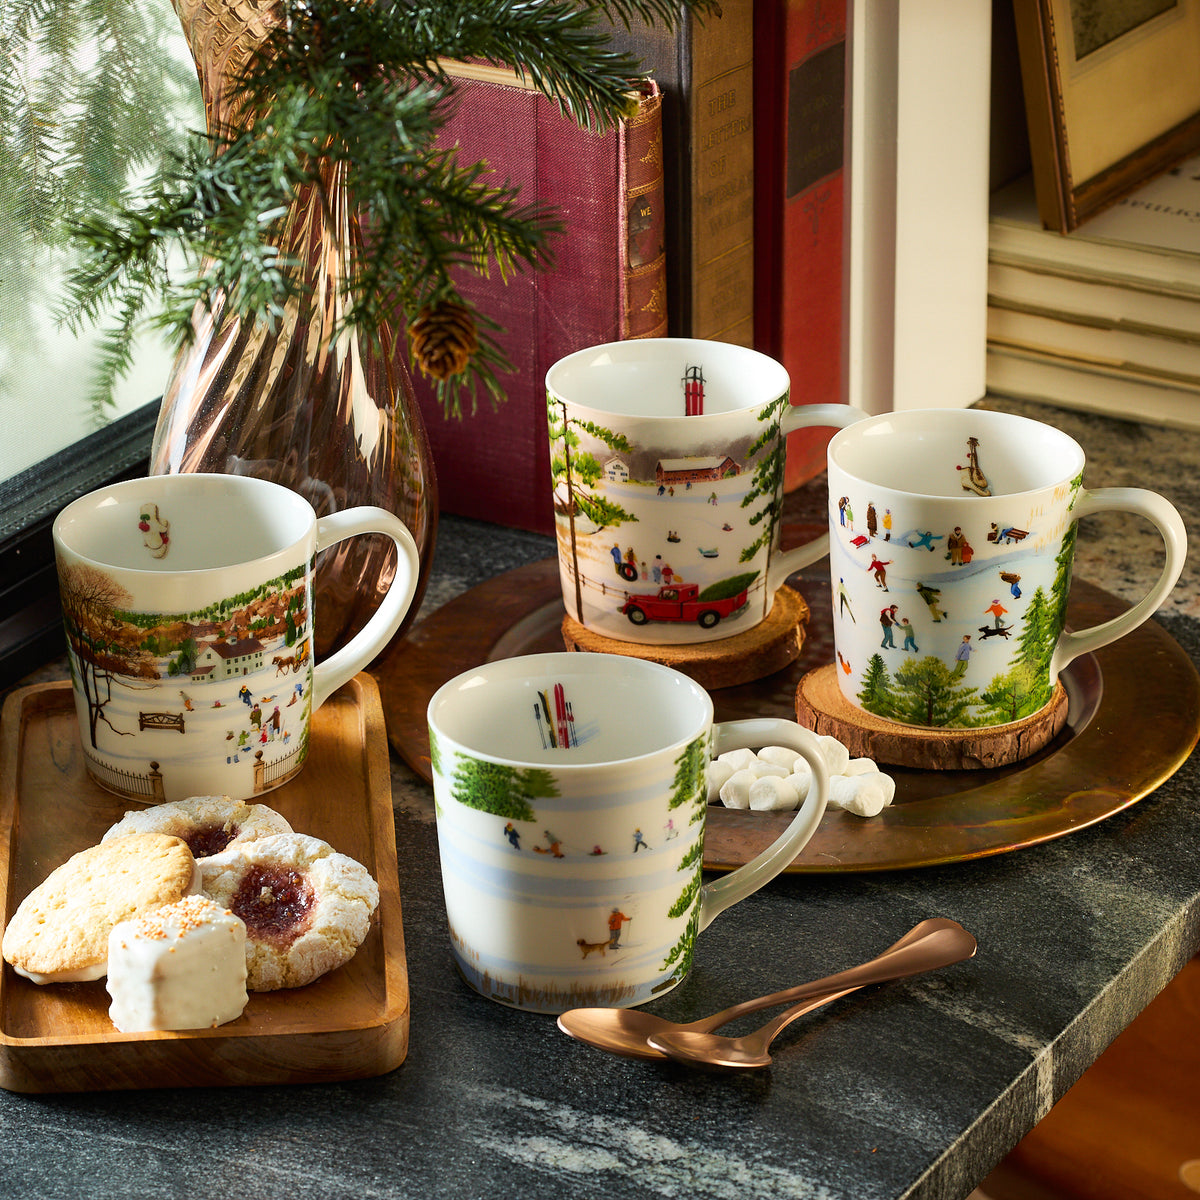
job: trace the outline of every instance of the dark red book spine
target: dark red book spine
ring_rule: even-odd
[[[755,331],[757,347],[785,364],[791,379],[793,404],[832,403],[845,401],[844,258],[846,39],[846,0],[757,0],[755,7],[755,93],[757,188],[756,192]],[[832,430],[802,430],[790,436],[785,487],[794,487],[825,468],[825,448]]]
[[[485,397],[460,419],[446,416],[427,379],[413,380],[433,453],[443,511],[543,533],[553,533],[544,379],[548,367],[561,356],[590,345],[634,337],[665,335],[667,329],[664,234],[661,98],[656,85],[646,84],[636,113],[604,135],[582,130],[541,93],[512,85],[474,79],[461,81],[458,108],[440,135],[444,144],[458,144],[461,162],[487,161],[498,178],[520,186],[522,199],[540,199],[557,210],[565,231],[554,240],[555,265],[545,271],[518,274],[505,281],[494,267],[487,277],[463,274],[459,286],[503,330],[498,337],[514,368],[501,379],[507,399],[494,410]]]

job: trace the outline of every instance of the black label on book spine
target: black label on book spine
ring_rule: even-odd
[[[789,72],[788,95],[786,181],[786,198],[791,199],[842,167],[844,157],[845,45],[840,39],[799,64]]]

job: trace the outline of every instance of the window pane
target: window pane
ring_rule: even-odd
[[[0,482],[162,394],[174,349],[155,337],[144,338],[135,348],[133,370],[116,385],[116,405],[101,405],[95,397],[98,337],[105,321],[77,336],[56,320],[64,301],[63,277],[76,252],[67,232],[70,222],[102,211],[133,184],[147,177],[169,152],[182,150],[187,130],[203,130],[203,114],[195,72],[177,19],[168,0],[52,0],[50,4],[21,1],[0,5],[0,205],[0,455]]]

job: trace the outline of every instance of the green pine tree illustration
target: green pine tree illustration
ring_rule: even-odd
[[[940,659],[932,655],[904,665],[894,675],[893,712],[896,719],[906,723],[931,727],[957,726],[971,723],[967,718],[978,694],[977,688],[959,686],[959,681]]]
[[[602,478],[602,467],[593,454],[580,450],[579,428],[600,441],[615,453],[628,453],[633,449],[623,434],[591,422],[569,417],[566,404],[547,393],[547,411],[555,514],[566,516],[569,526],[572,563],[575,577],[576,617],[582,621],[582,584],[577,555],[577,518],[583,518],[594,526],[590,533],[598,533],[606,528],[638,520],[635,516],[602,494],[597,486]]]
[[[782,493],[786,448],[780,433],[781,418],[789,403],[789,393],[785,392],[782,396],[765,407],[758,419],[766,424],[747,453],[747,460],[752,459],[767,447],[771,448],[755,466],[750,489],[741,501],[741,507],[746,508],[756,504],[760,505],[749,519],[750,526],[763,525],[758,537],[741,551],[739,562],[748,562],[763,548],[773,546],[782,513]],[[764,614],[773,599],[764,588]]]
[[[442,771],[442,763],[440,743],[434,730],[431,726],[428,731],[429,735],[430,759],[432,772],[436,775],[441,775]]]
[[[1034,669],[1038,668],[1048,661],[1049,650],[1047,645],[1053,624],[1053,610],[1044,590],[1039,586],[1032,595],[1024,616],[1021,634],[1018,639],[1015,661]]]
[[[1042,705],[1037,699],[1043,689],[1036,688],[1037,673],[1030,665],[1018,661],[1004,674],[995,676],[989,684],[980,694],[981,710],[978,717],[986,724],[998,724],[1017,720],[1036,712]]]
[[[691,911],[686,928],[663,962],[661,969],[665,971],[678,963],[684,972],[689,969],[699,922],[699,906],[696,902],[702,884],[703,832],[684,855],[677,869],[688,876],[685,886],[667,914],[673,920]],[[710,753],[708,734],[692,739],[675,761],[676,769],[668,808],[674,810],[686,804],[693,805],[688,824],[704,820],[707,790],[705,784]]]
[[[705,781],[709,756],[708,736],[694,738],[675,761],[676,771],[672,784],[672,790],[667,807],[672,811],[686,804],[693,805],[693,811],[689,819],[690,824],[704,819],[705,805],[698,802]]]
[[[1062,544],[1055,559],[1056,573],[1051,586],[1052,606],[1056,616],[1055,624],[1060,628],[1064,625],[1072,572],[1074,550],[1077,534],[1077,522],[1071,522],[1064,533]]]
[[[668,912],[669,918],[676,919],[690,912],[686,927],[674,946],[664,959],[660,969],[664,972],[677,965],[681,974],[690,971],[699,924],[700,906],[698,899],[702,884],[702,870],[703,848],[702,841],[698,841],[686,854],[678,870],[691,872],[688,883]]]
[[[459,755],[450,793],[459,803],[506,819],[533,821],[536,816],[532,803],[535,798],[558,796],[559,792],[552,771],[540,768],[522,768],[489,762],[464,755]]]
[[[1072,492],[1071,499],[1068,505],[1068,511],[1072,510],[1078,497],[1078,493],[1082,486],[1084,472],[1082,468],[1079,473],[1070,480],[1068,485]]]
[[[877,715],[887,717],[891,715],[893,706],[891,682],[883,657],[877,653],[872,655],[869,661],[858,696],[859,701],[864,709]]]
[[[1022,629],[1014,658],[1014,671],[1019,669],[1028,679],[1028,699],[1024,709],[1026,715],[1043,707],[1051,698],[1052,690],[1048,682],[1048,670],[1056,639],[1055,631],[1059,626],[1055,611],[1055,599],[1047,597],[1043,589],[1039,586],[1033,594],[1024,616]]]

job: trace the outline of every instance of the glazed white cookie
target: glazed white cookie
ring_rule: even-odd
[[[4,932],[3,956],[18,973],[37,983],[74,982],[99,979],[106,974],[109,935],[115,924],[199,890],[199,873],[193,855],[181,839],[159,833],[135,833],[80,851],[57,868],[23,900]]]
[[[366,937],[379,899],[378,886],[364,866],[318,839],[300,833],[270,835],[201,860],[203,890],[209,897],[241,918],[246,924],[247,989],[253,992],[304,986],[350,960]]]
[[[225,796],[195,796],[184,800],[156,805],[145,809],[130,811],[104,834],[102,842],[133,832],[158,832],[181,838],[186,842],[196,858],[200,859],[262,837],[292,831],[289,823],[277,812],[265,805],[251,804]]]
[[[191,895],[115,925],[109,937],[107,989],[111,997],[110,1018],[120,1032],[214,1028],[240,1017],[248,1001],[246,986],[245,925],[239,918],[203,895]]]

